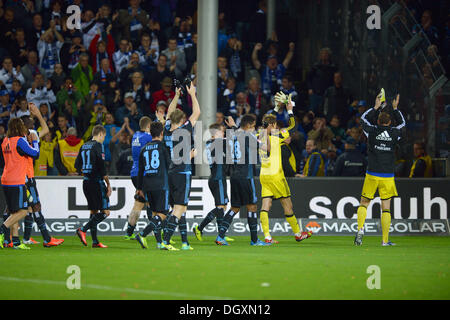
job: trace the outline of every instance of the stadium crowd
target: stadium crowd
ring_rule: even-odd
[[[104,144],[109,174],[128,176],[132,165],[131,138],[139,128],[139,119],[145,114],[157,122],[159,115],[164,115],[174,95],[173,79],[183,80],[188,76],[195,84],[197,71],[197,22],[196,1],[158,0],[147,1],[19,0],[0,0],[0,138],[5,135],[9,119],[29,115],[27,101],[38,106],[51,131],[41,142],[41,155],[35,162],[35,176],[56,175],[77,175],[74,165],[79,149],[91,136],[92,128],[99,123],[105,126],[107,134]],[[365,173],[367,149],[366,140],[361,127],[361,116],[372,102],[366,102],[345,87],[343,77],[330,49],[322,48],[316,63],[310,67],[304,84],[295,87],[296,79],[292,61],[296,51],[295,43],[280,44],[275,32],[268,41],[265,36],[267,3],[263,1],[240,1],[238,10],[233,10],[239,1],[220,1],[217,71],[218,75],[216,123],[223,124],[226,117],[232,116],[238,126],[244,114],[256,114],[259,125],[263,116],[274,107],[274,94],[280,90],[293,96],[298,129],[283,146],[283,166],[286,176],[361,176]],[[68,30],[66,8],[72,4],[78,5],[82,10],[81,30]],[[178,106],[189,116],[192,112],[191,101],[184,96]],[[289,118],[286,109],[280,109],[276,118],[285,127]],[[422,20],[423,29],[433,37],[439,32],[427,25],[426,18]],[[444,45],[439,45],[444,56],[448,56],[448,28],[447,24]],[[443,141],[449,141],[447,122],[442,124]],[[398,176],[410,176],[408,169],[399,166]],[[418,25],[415,32],[421,32]]]

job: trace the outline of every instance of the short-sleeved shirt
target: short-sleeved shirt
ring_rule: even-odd
[[[148,133],[140,131],[138,131],[133,135],[132,142],[132,151],[133,165],[130,174],[131,177],[135,177],[138,175],[139,167],[139,159],[140,153],[143,147],[148,143],[152,141],[152,136]]]
[[[103,180],[103,178],[106,174],[104,146],[98,142],[93,140],[90,140],[84,144],[80,149],[79,153],[75,162],[75,167],[79,173],[82,173],[85,179],[94,181]]]
[[[192,124],[188,119],[183,125],[172,131],[170,131],[171,127],[171,123],[169,119],[165,124],[164,133],[164,140],[165,144],[169,151],[171,159],[171,162],[169,170],[170,173],[175,173],[192,174],[192,167],[191,162],[190,153],[193,147],[192,138],[193,128]]]

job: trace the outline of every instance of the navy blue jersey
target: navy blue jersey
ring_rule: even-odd
[[[231,178],[240,179],[252,179],[256,172],[256,168],[258,153],[258,141],[256,137],[253,133],[243,131],[242,129],[235,131],[233,139],[228,141],[230,149],[232,147],[233,165],[233,169],[231,174]]]
[[[133,165],[130,174],[131,177],[135,177],[138,175],[139,167],[139,156],[142,148],[148,143],[152,141],[152,138],[150,134],[145,132],[139,131],[138,131],[133,135],[132,142],[132,151]]]
[[[226,152],[227,144],[226,139],[221,138],[211,139],[206,142],[206,149],[207,157],[211,173],[209,180],[222,180],[226,178],[226,174],[227,162],[226,164],[227,150]]]
[[[170,163],[170,156],[164,142],[155,140],[147,144],[142,148],[139,159],[139,167],[137,188],[144,191],[163,190],[168,190],[168,170]]]
[[[106,176],[105,158],[104,145],[94,140],[90,140],[83,145],[80,149],[79,153],[75,162],[75,167],[79,173],[82,173],[85,179],[94,181],[103,180],[103,177]]]
[[[190,153],[193,147],[192,138],[193,128],[192,123],[188,120],[181,126],[173,131],[170,131],[171,127],[171,123],[169,119],[165,124],[164,133],[164,141],[166,146],[170,152],[171,162],[169,170],[172,173],[180,173],[191,174],[192,172]]]

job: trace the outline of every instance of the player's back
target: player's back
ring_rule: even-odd
[[[226,152],[227,144],[226,139],[222,138],[217,138],[215,139],[211,139],[206,142],[206,149],[208,161],[210,168],[211,173],[209,180],[221,180],[226,179]]]
[[[253,133],[242,130],[236,130],[233,139],[229,141],[231,152],[233,156],[233,165],[232,169],[231,178],[236,179],[253,179],[256,169],[258,149],[258,142],[256,137]]]
[[[167,120],[164,129],[164,140],[165,144],[169,151],[171,161],[169,169],[170,173],[192,174],[192,167],[191,163],[190,152],[192,148],[192,138],[193,128],[192,124],[189,120],[179,127],[172,131],[171,130],[171,121]]]
[[[261,168],[260,175],[269,176],[280,175],[284,175],[283,166],[282,168],[281,146],[282,142],[289,137],[289,133],[287,129],[283,129],[275,132],[269,136],[270,142],[270,150],[268,151],[264,150],[260,147],[259,152],[261,163]]]
[[[86,180],[102,180],[105,175],[106,177],[106,170],[104,161],[105,157],[104,149],[104,145],[94,140],[90,140],[81,147],[75,163],[75,166],[78,171],[82,173]]]
[[[143,147],[140,154],[139,178],[143,179],[142,184],[143,190],[168,190],[168,171],[170,163],[170,156],[164,142],[156,140],[154,140]]]
[[[138,175],[139,165],[139,156],[142,149],[146,144],[152,141],[152,138],[150,134],[145,132],[139,131],[138,131],[133,135],[132,142],[132,151],[133,165],[130,174],[130,176],[134,177]]]

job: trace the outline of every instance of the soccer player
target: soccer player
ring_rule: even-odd
[[[203,240],[202,235],[203,229],[216,218],[218,227],[219,229],[222,222],[227,205],[229,201],[227,193],[226,174],[227,169],[226,156],[227,143],[224,137],[225,133],[225,127],[221,124],[211,124],[209,128],[212,138],[206,142],[206,151],[211,173],[208,182],[209,188],[214,198],[215,204],[215,208],[211,210],[198,226],[193,227],[193,231],[196,237],[199,241]],[[229,237],[226,241],[232,241]],[[229,123],[225,120],[227,124]]]
[[[0,247],[4,248],[5,233],[11,228],[14,249],[31,249],[20,242],[18,235],[18,222],[26,216],[28,212],[28,207],[26,183],[27,165],[27,156],[36,159],[39,157],[39,146],[37,137],[33,132],[30,136],[31,140],[31,147],[25,137],[28,133],[28,130],[21,119],[16,118],[9,120],[8,127],[7,136],[3,141],[2,148],[5,164],[4,170],[1,179],[3,190],[6,200],[9,216],[0,227]]]
[[[77,229],[76,233],[84,246],[87,246],[86,237],[86,233],[90,228],[93,243],[91,247],[98,248],[107,248],[107,246],[99,242],[97,236],[97,225],[109,216],[109,197],[111,194],[111,188],[108,176],[106,174],[104,149],[103,142],[106,136],[106,131],[104,127],[100,125],[96,125],[92,131],[93,138],[82,146],[76,159],[75,166],[78,172],[83,174],[84,178],[83,183],[83,192],[87,200],[91,216],[89,221],[81,228]]]
[[[266,114],[263,118],[263,126],[264,128],[259,136],[260,140],[260,146],[259,151],[261,162],[260,181],[261,185],[262,209],[261,207],[260,217],[266,243],[279,243],[271,237],[269,230],[269,221],[268,214],[271,208],[273,200],[280,200],[284,213],[286,219],[290,225],[295,236],[295,240],[299,242],[310,237],[313,232],[300,232],[300,228],[297,220],[294,214],[290,190],[283,171],[281,155],[281,144],[284,140],[288,139],[291,133],[295,132],[296,128],[296,121],[293,112],[293,105],[291,99],[290,95],[286,106],[289,116],[289,125],[287,129],[278,128],[276,114],[281,103],[276,102],[276,106],[271,114]]]
[[[358,231],[354,240],[354,244],[360,246],[364,235],[364,224],[367,213],[367,207],[374,198],[375,192],[378,190],[381,200],[382,213],[381,217],[382,233],[382,246],[391,246],[396,245],[389,240],[389,230],[391,222],[390,205],[392,197],[398,196],[394,179],[395,158],[394,149],[401,137],[401,130],[405,125],[404,115],[398,110],[399,94],[392,103],[394,119],[400,124],[395,127],[391,126],[391,116],[386,112],[379,113],[376,125],[372,124],[372,119],[376,118],[376,114],[379,110],[382,102],[382,93],[376,99],[375,106],[364,113],[361,118],[363,129],[368,138],[368,165],[365,179],[362,191],[361,201],[357,213]]]
[[[258,239],[257,232],[258,225],[257,212],[257,199],[255,186],[254,182],[255,166],[257,162],[258,142],[254,134],[256,122],[255,116],[248,114],[242,117],[240,129],[235,131],[233,137],[229,142],[233,160],[232,171],[230,178],[231,188],[231,209],[226,213],[222,222],[219,228],[219,234],[215,241],[217,245],[229,245],[225,238],[225,234],[229,227],[235,215],[239,213],[241,207],[246,206],[248,213],[247,218],[251,236],[251,240],[250,244],[253,246],[262,246],[271,245],[271,243],[266,243]],[[235,127],[234,121],[231,121],[231,125]]]
[[[144,116],[139,120],[140,131],[138,131],[133,135],[132,142],[132,149],[133,165],[130,173],[132,182],[137,191],[137,185],[139,166],[139,156],[142,149],[146,144],[152,141],[152,137],[150,133],[150,128],[152,121],[149,117]],[[139,196],[136,190],[134,205],[128,219],[127,235],[125,237],[126,240],[130,240],[135,238],[134,231],[142,210],[144,207],[146,202],[144,197]],[[151,216],[151,212],[149,208],[147,210],[147,214],[150,219]]]
[[[41,204],[39,199],[39,195],[34,177],[34,166],[32,157],[27,157],[27,173],[26,186],[31,196],[28,209],[29,213],[24,220],[24,227],[23,244],[36,244],[37,242],[30,237],[34,220],[37,224],[39,229],[44,239],[43,246],[48,247],[57,246],[63,243],[64,239],[56,239],[51,237],[47,229],[45,219],[41,211]],[[30,133],[33,132],[38,136],[38,141],[49,132],[48,126],[37,108],[33,103],[29,103],[29,107],[31,114],[35,115],[40,122],[41,130],[38,135],[33,129],[34,125],[33,121],[28,115],[21,118],[28,129]]]
[[[154,213],[149,223],[144,230],[136,235],[136,239],[144,249],[148,248],[146,237],[153,231],[156,239],[158,248],[162,248],[161,229],[161,224],[166,218],[169,208],[169,196],[168,171],[170,164],[170,155],[163,141],[163,135],[164,127],[161,122],[156,122],[151,124],[150,132],[154,140],[148,143],[143,147],[139,157],[139,169],[137,177],[137,192],[139,196],[147,200],[152,212]]]
[[[173,206],[172,214],[167,219],[167,226],[164,232],[164,238],[162,245],[162,250],[179,250],[170,244],[171,238],[178,224],[182,240],[182,250],[193,250],[188,241],[187,234],[187,227],[185,214],[189,200],[192,175],[191,160],[195,152],[192,146],[192,137],[193,129],[201,113],[199,104],[196,95],[196,89],[193,83],[187,86],[187,91],[192,100],[193,110],[192,114],[186,122],[186,116],[184,112],[176,108],[180,92],[178,89],[174,98],[169,108],[167,115],[168,119],[165,124],[164,135],[164,141],[170,152],[171,162],[169,169],[169,179],[170,201]]]

